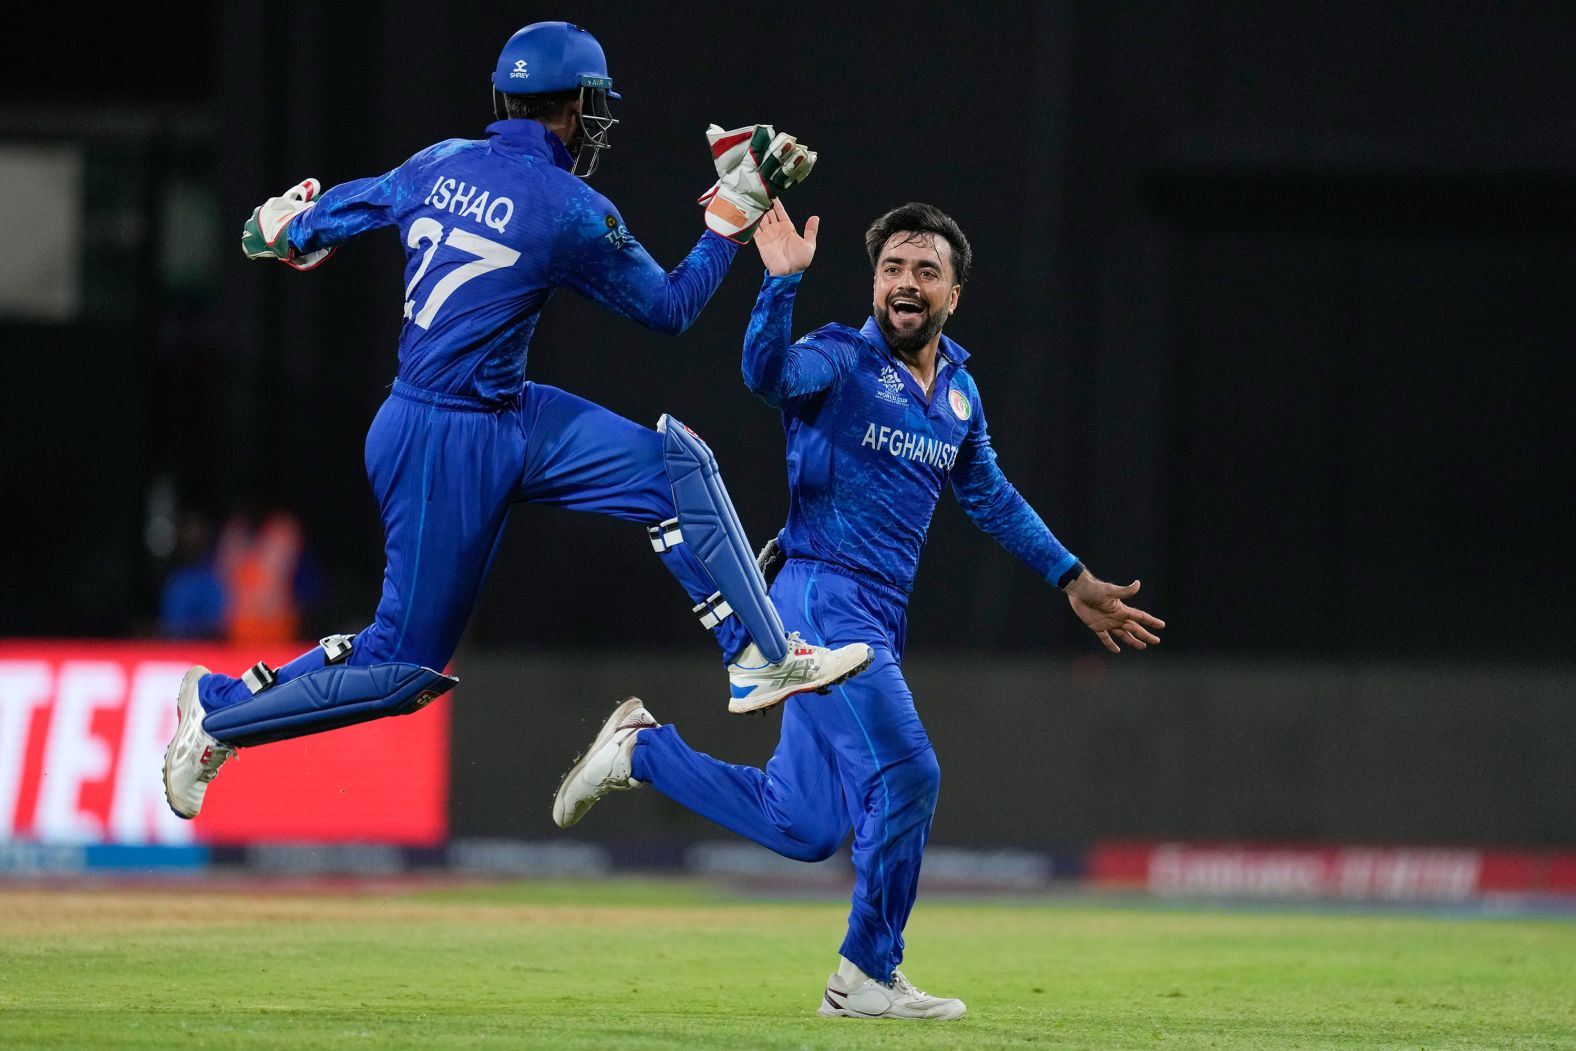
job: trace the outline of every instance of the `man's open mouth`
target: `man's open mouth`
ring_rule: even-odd
[[[902,316],[919,316],[925,313],[925,307],[918,300],[906,299],[896,299],[889,301],[889,310],[894,314]]]

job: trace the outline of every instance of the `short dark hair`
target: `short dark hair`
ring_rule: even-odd
[[[575,88],[566,91],[528,95],[520,94],[502,94],[505,115],[509,119],[527,119],[557,121],[562,118],[569,104],[580,97],[580,89]]]
[[[956,221],[933,205],[911,202],[885,213],[868,228],[865,237],[867,252],[873,269],[878,265],[881,251],[894,234],[902,232],[928,233],[946,239],[951,249],[951,257],[955,283],[961,286],[967,283],[972,263],[972,252],[968,241]]]

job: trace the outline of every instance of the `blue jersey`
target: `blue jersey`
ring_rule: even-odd
[[[976,524],[1053,584],[1078,563],[997,467],[978,390],[965,365],[969,353],[946,336],[941,337],[933,396],[928,398],[904,365],[892,355],[873,317],[859,329],[833,323],[791,342],[792,307],[801,274],[766,278],[753,310],[741,365],[747,386],[781,411],[786,434],[790,501],[787,525],[778,539],[786,555],[832,563],[873,577],[905,592],[911,589],[929,524],[943,488],[950,482],[959,503]]]
[[[303,253],[331,247],[373,228],[396,225],[406,250],[404,320],[399,343],[399,377],[415,387],[496,402],[518,394],[523,387],[529,343],[542,308],[556,287],[567,286],[609,309],[654,329],[677,333],[687,328],[719,285],[739,246],[708,230],[676,270],[666,273],[631,235],[617,209],[605,197],[568,172],[572,159],[557,137],[535,120],[504,120],[490,125],[484,140],[453,139],[428,147],[385,175],[335,185],[289,224],[289,243]]]

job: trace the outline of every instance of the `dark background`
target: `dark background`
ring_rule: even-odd
[[[1567,418],[1576,335],[1576,8],[1569,4],[1281,3],[798,4],[757,10],[722,4],[429,4],[401,0],[376,5],[238,4],[113,13],[23,30],[0,81],[7,139],[82,142],[89,151],[89,316],[72,325],[0,324],[6,368],[4,482],[13,497],[0,633],[125,635],[148,631],[161,568],[142,541],[149,490],[161,479],[216,516],[260,498],[300,513],[328,585],[309,631],[352,631],[369,619],[381,573],[380,531],[361,465],[361,438],[394,373],[402,252],[393,233],[368,236],[310,275],[244,261],[233,242],[253,205],[309,174],[331,183],[385,171],[436,139],[480,135],[489,118],[487,79],[500,45],[519,24],[566,16],[598,34],[620,93],[613,150],[595,180],[660,262],[676,264],[702,228],[692,198],[709,184],[703,127],[770,120],[821,151],[815,177],[788,200],[795,216],[822,215],[821,249],[799,297],[798,329],[865,317],[870,283],[860,235],[879,212],[911,198],[936,203],[957,217],[976,249],[975,275],[947,332],[970,349],[1003,468],[1066,543],[1107,579],[1143,578],[1141,604],[1171,622],[1160,651],[1117,658],[1159,673],[1273,666],[1402,668],[1382,750],[1397,761],[1445,680],[1477,684],[1450,704],[1481,716],[1464,735],[1510,733],[1437,769],[1487,761],[1518,770],[1535,725],[1494,720],[1525,702],[1525,675],[1536,674],[1544,711],[1570,711],[1576,602],[1570,553],[1576,450]],[[568,388],[647,424],[669,411],[707,436],[751,536],[769,536],[786,510],[777,416],[742,388],[737,355],[760,269],[748,248],[700,321],[681,338],[655,336],[564,293],[547,308],[531,353],[531,378]],[[475,650],[706,648],[636,526],[521,506],[471,626]],[[920,660],[1005,655],[1103,660],[1059,598],[947,506],[938,513],[911,609],[910,653]],[[1518,840],[1576,837],[1569,774],[1543,758],[1520,805],[1534,810]],[[206,279],[173,288],[148,261],[191,236],[214,245]],[[170,181],[200,187],[216,219],[198,231],[166,221]],[[1365,833],[1360,818],[1311,826],[1280,809],[1282,834]],[[1456,828],[1461,838],[1495,839],[1492,815]],[[1178,819],[1159,831],[1259,829]],[[1449,823],[1420,821],[1414,833],[1449,839]],[[1182,744],[1188,763],[1208,767],[1210,750]],[[1251,697],[1273,707],[1284,690],[1272,683]]]
[[[800,298],[799,327],[865,316],[869,281],[859,235],[876,213],[910,198],[936,202],[958,217],[977,249],[977,272],[949,332],[971,349],[1005,470],[1069,545],[1109,578],[1143,577],[1146,602],[1174,623],[1166,644],[1177,653],[1537,657],[1570,655],[1573,444],[1564,420],[1576,326],[1571,300],[1576,224],[1576,12],[1569,5],[1243,4],[1197,3],[871,6],[799,4],[747,35],[726,7],[577,3],[570,14],[599,34],[621,93],[614,149],[597,181],[660,261],[677,263],[700,228],[691,199],[707,183],[703,125],[772,119],[821,150],[817,176],[789,201],[798,215],[823,215],[823,247]],[[5,71],[7,108],[84,113],[141,182],[161,178],[187,152],[208,168],[219,217],[214,296],[182,305],[144,278],[125,317],[104,325],[1,330],[10,362],[6,479],[24,496],[23,544],[9,546],[3,629],[16,633],[135,631],[149,594],[136,517],[151,477],[170,473],[188,498],[220,510],[260,491],[304,515],[347,629],[367,617],[380,569],[377,523],[360,464],[361,436],[394,370],[401,251],[393,234],[369,236],[313,275],[247,264],[229,242],[253,203],[309,173],[329,183],[382,171],[438,138],[478,135],[488,119],[487,72],[512,27],[560,12],[537,4],[220,5],[168,19],[150,39],[142,15],[125,12],[71,28],[72,47],[21,48],[59,61]],[[650,334],[564,293],[545,313],[530,372],[647,423],[670,411],[708,436],[752,536],[778,526],[786,502],[776,415],[741,388],[736,357],[760,268],[748,250],[699,323],[679,339]],[[678,597],[629,525],[521,507],[474,625],[479,643],[694,642]],[[912,611],[915,646],[1083,649],[1088,643],[1049,592],[950,509],[939,514]],[[157,183],[136,194],[157,207]]]

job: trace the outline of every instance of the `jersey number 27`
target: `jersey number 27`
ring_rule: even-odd
[[[416,250],[425,242],[428,246],[415,273],[405,291],[404,316],[423,329],[428,329],[435,315],[451,295],[467,282],[487,272],[512,266],[520,257],[520,252],[500,243],[457,228],[449,230],[445,240],[443,224],[429,217],[422,217],[412,223],[407,236],[407,245]],[[446,243],[477,258],[452,269],[433,285],[424,303],[417,309],[414,292],[427,272],[439,243]]]

